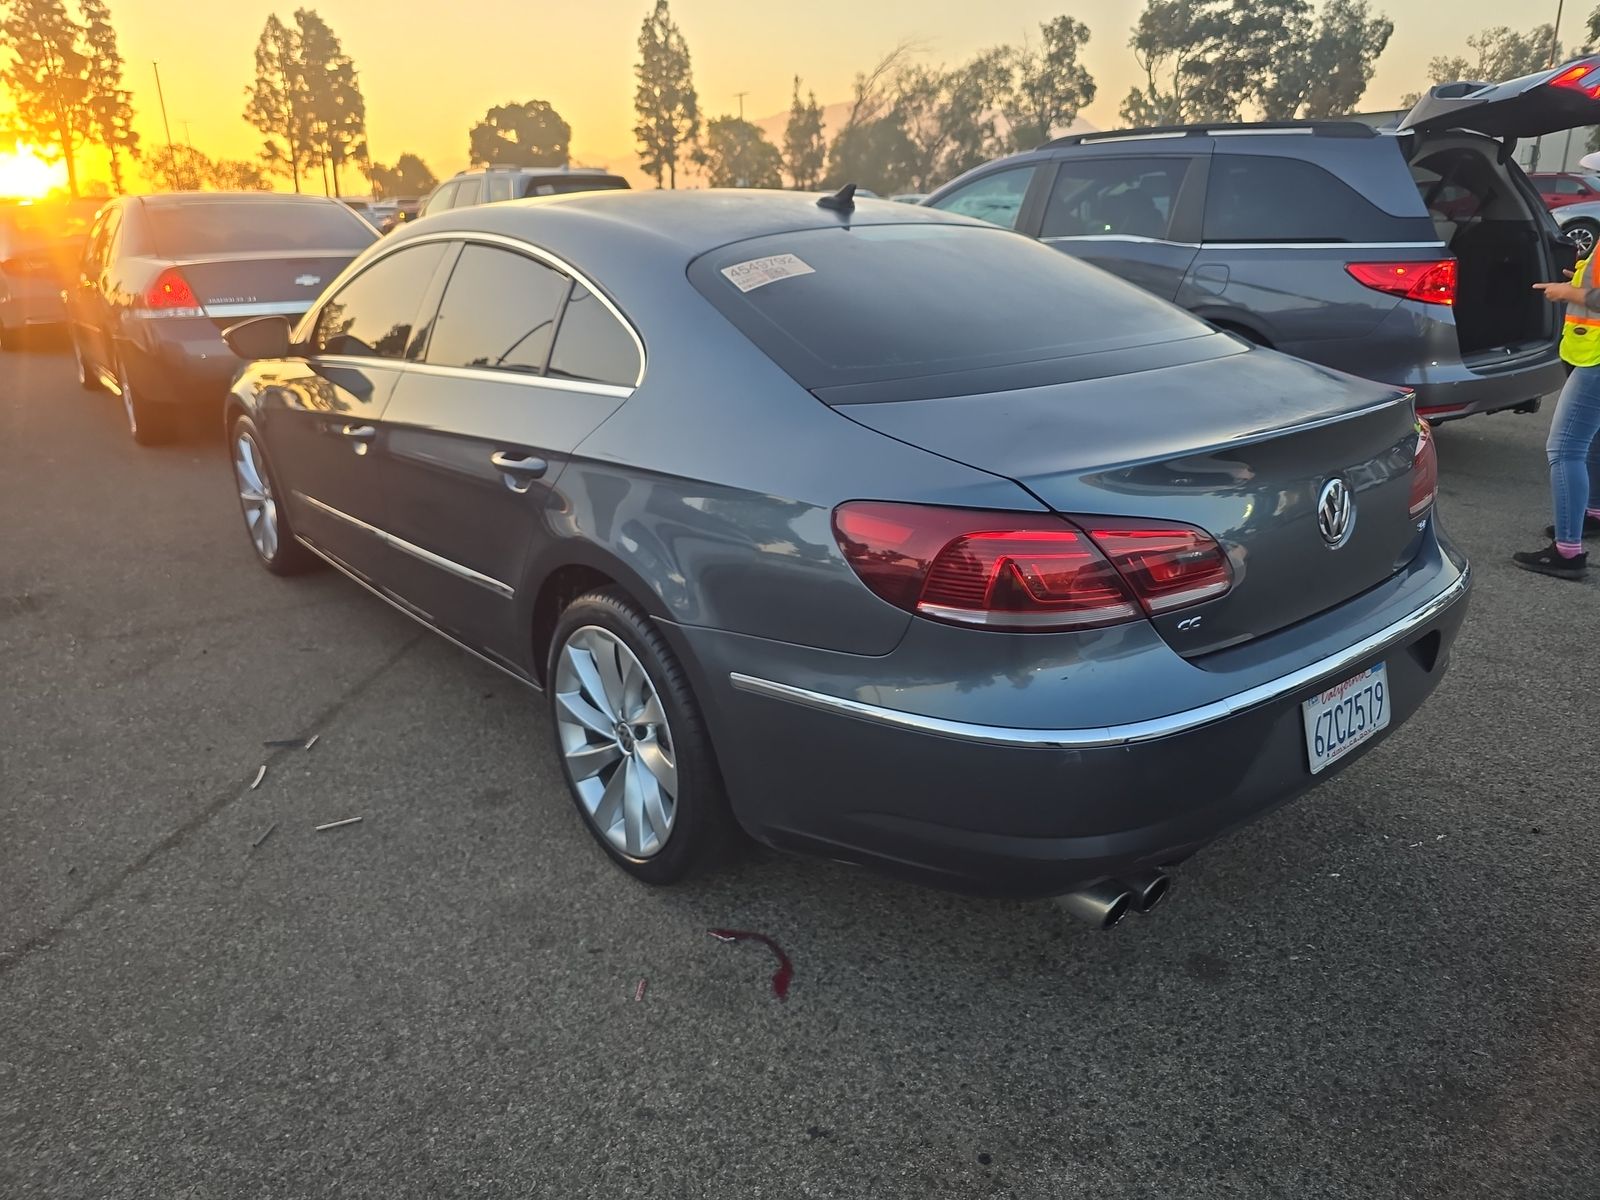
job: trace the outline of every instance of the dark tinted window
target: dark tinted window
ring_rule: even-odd
[[[549,367],[550,376],[583,381],[631,387],[637,382],[641,365],[637,348],[627,329],[584,287],[576,284],[562,318]]]
[[[815,230],[749,240],[703,255],[689,269],[693,284],[757,345],[806,387],[846,385],[1000,368],[1207,335],[1208,327],[1174,306],[1022,235],[978,227],[918,223]],[[971,390],[984,390],[985,380],[974,378]]]
[[[1028,166],[1003,170],[976,180],[941,197],[929,206],[956,214],[981,219],[1008,229],[1015,229],[1035,167]]]
[[[418,215],[424,216],[449,209],[452,205],[453,199],[460,186],[458,182],[453,181],[443,185],[430,196]]]
[[[568,178],[531,176],[526,178],[522,195],[526,197],[562,194],[594,190],[624,190],[629,188],[627,181],[619,177],[584,177]]]
[[[1417,239],[1420,222],[1387,215],[1328,171],[1295,158],[1214,154],[1210,167],[1203,236],[1206,242],[1368,242]],[[1430,231],[1422,224],[1423,237]]]
[[[1162,239],[1167,236],[1176,199],[1189,164],[1186,158],[1116,158],[1112,159],[1061,162],[1042,223],[1041,237],[1066,237],[1121,235]]]
[[[311,340],[314,354],[393,358],[404,358],[419,306],[445,251],[444,243],[431,243],[404,249],[382,258],[349,281],[319,310]]]
[[[325,203],[253,201],[212,203],[146,204],[142,213],[153,244],[160,256],[178,258],[218,253],[235,253],[337,250],[360,250],[376,240],[377,234],[341,204]]]
[[[482,197],[483,177],[477,176],[463,179],[452,203],[452,207],[461,207],[475,205],[479,203]]]
[[[570,284],[568,277],[541,263],[509,250],[470,244],[465,247],[450,277],[425,355],[425,361],[444,366],[486,368],[538,374],[544,371],[556,320]]]

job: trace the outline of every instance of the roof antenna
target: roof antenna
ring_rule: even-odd
[[[836,193],[822,197],[817,200],[818,207],[845,213],[852,212],[855,206],[854,197],[857,186],[853,183],[847,183]]]

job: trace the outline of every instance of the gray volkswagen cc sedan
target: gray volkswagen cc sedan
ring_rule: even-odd
[[[1167,867],[1348,765],[1413,714],[1438,684],[1467,604],[1468,565],[1437,530],[1435,449],[1407,393],[1253,347],[1112,276],[989,223],[896,204],[775,192],[603,192],[458,210],[410,224],[357,258],[297,325],[267,316],[227,331],[245,365],[228,400],[229,443],[250,544],[267,570],[288,575],[324,559],[420,621],[549,697],[551,731],[577,811],[606,854],[637,879],[666,884],[714,857],[738,828],[767,844],[888,869],[956,890],[1066,896],[1068,907],[1104,925],[1161,897]]]

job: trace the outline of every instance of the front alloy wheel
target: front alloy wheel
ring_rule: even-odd
[[[317,559],[295,537],[257,427],[248,416],[238,415],[229,424],[230,455],[241,509],[249,538],[258,559],[267,570],[277,575],[291,575],[301,573],[317,565]]]
[[[1566,229],[1566,237],[1576,248],[1580,258],[1585,258],[1592,254],[1595,248],[1599,227],[1587,222],[1577,222]]]

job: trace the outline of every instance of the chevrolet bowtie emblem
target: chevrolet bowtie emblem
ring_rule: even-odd
[[[304,287],[310,287],[318,284],[322,282],[321,277],[309,274],[304,274],[297,277],[294,281],[296,285]]]

